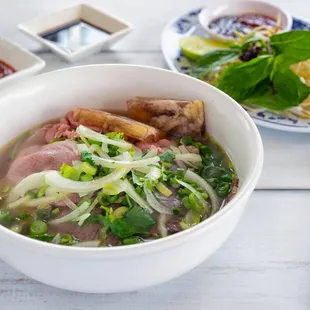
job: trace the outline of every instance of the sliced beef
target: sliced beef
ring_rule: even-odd
[[[151,143],[143,141],[136,143],[136,146],[142,150],[143,151],[148,151],[152,149],[155,149],[159,152],[157,153],[162,153],[165,149],[169,148],[172,144],[170,140],[166,139],[162,139],[155,143]]]
[[[86,241],[95,240],[99,238],[99,233],[100,229],[102,226],[98,224],[89,224],[83,227],[79,227],[76,222],[67,222],[69,223],[54,224],[56,225],[50,224],[48,226],[48,232],[51,234],[55,234],[55,235],[59,233],[62,234],[70,234],[81,241]]]
[[[8,180],[14,183],[18,182],[24,178],[34,173],[39,172],[46,170],[58,170],[63,163],[71,164],[73,160],[79,159],[76,147],[76,143],[74,141],[66,140],[67,141],[57,142],[39,147],[35,149],[35,152],[31,153],[27,153],[24,149],[25,154],[19,155],[12,163],[7,175]],[[35,147],[31,146],[33,151]]]

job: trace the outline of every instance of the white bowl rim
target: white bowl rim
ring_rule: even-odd
[[[282,13],[287,19],[287,24],[285,28],[280,31],[283,32],[291,30],[293,22],[293,18],[291,14],[285,9],[273,3],[267,2],[268,1],[256,0],[238,0],[234,2],[232,2],[224,3],[211,10],[211,14],[221,9],[222,8],[226,8],[231,6],[234,5],[242,6],[242,4],[246,4],[255,6],[260,4],[265,6],[272,7]],[[213,38],[217,38],[228,41],[232,40],[231,38],[220,34],[215,33],[209,26],[209,25],[212,20],[208,20],[208,26],[203,25],[201,21],[202,16],[204,15],[203,13],[209,10],[208,7],[204,7],[199,14],[199,21],[203,29],[208,32],[209,35],[215,37]],[[221,14],[220,13],[217,17],[221,16]]]
[[[8,235],[16,240],[37,248],[59,251],[69,254],[75,253],[95,254],[99,255],[100,253],[111,254],[120,254],[132,250],[134,254],[148,253],[170,247],[174,247],[173,243],[174,239],[179,241],[185,237],[194,236],[196,232],[212,227],[217,220],[230,212],[239,201],[243,199],[247,192],[252,192],[260,176],[263,165],[263,143],[259,132],[254,122],[245,110],[229,96],[220,90],[204,82],[182,74],[165,69],[141,65],[127,64],[93,64],[95,65],[76,66],[53,71],[41,74],[19,84],[17,86],[27,87],[28,84],[32,84],[38,79],[43,79],[55,75],[57,76],[59,72],[82,70],[86,68],[99,67],[110,67],[138,68],[155,71],[165,72],[174,76],[181,75],[186,79],[190,80],[194,79],[197,83],[201,83],[207,87],[212,88],[219,92],[230,101],[234,104],[241,114],[247,120],[249,127],[254,134],[255,146],[257,150],[257,154],[252,174],[244,184],[242,189],[238,191],[234,198],[221,209],[212,216],[191,228],[163,238],[144,243],[123,246],[107,247],[76,247],[53,244],[33,239],[29,237],[16,233],[1,225],[0,226],[0,232]],[[2,97],[12,92],[15,88],[5,89],[2,93]]]

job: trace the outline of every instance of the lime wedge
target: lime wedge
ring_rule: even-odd
[[[180,39],[179,43],[182,51],[184,55],[190,59],[195,60],[207,53],[213,50],[224,49],[228,48],[229,47],[225,44],[221,42],[197,36],[188,36]]]

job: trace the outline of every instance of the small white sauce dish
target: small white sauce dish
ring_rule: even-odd
[[[26,34],[50,49],[56,54],[69,62],[75,62],[96,53],[100,52],[103,48],[107,48],[121,39],[131,32],[134,29],[132,25],[118,18],[86,4],[78,4],[50,14],[46,16],[39,17],[25,23],[19,24],[18,28]],[[68,52],[55,43],[42,37],[42,34],[52,31],[81,20],[102,31],[107,31],[110,35],[104,36],[101,39],[83,46],[76,51]],[[72,35],[76,35],[73,32]]]
[[[200,23],[209,35],[216,40],[224,41],[228,41],[233,40],[233,38],[218,34],[213,31],[209,26],[211,22],[223,16],[230,16],[232,15],[239,16],[243,14],[250,13],[263,14],[261,15],[267,16],[276,20],[280,17],[280,25],[283,32],[290,31],[292,27],[293,19],[291,15],[285,10],[273,4],[262,1],[248,0],[242,0],[238,1],[232,1],[218,7],[213,10],[207,8],[203,9],[199,15],[199,19]]]
[[[0,88],[8,86],[12,83],[18,82],[22,80],[27,77],[33,76],[39,72],[45,67],[45,63],[42,59],[25,49],[19,45],[5,38],[1,37],[0,40],[0,60],[13,67],[17,71],[0,79]]]

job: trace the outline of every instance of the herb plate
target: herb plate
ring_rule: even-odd
[[[195,35],[208,37],[205,31],[202,27],[199,22],[198,16],[203,8],[197,8],[175,19],[168,24],[163,31],[161,44],[163,53],[166,61],[170,69],[174,71],[189,74],[192,66],[188,59],[184,56],[182,54],[179,44],[180,38],[191,35]],[[299,132],[306,132],[310,133],[310,119],[305,119],[295,116],[286,117],[282,115],[279,115],[272,111],[267,110],[263,108],[252,109],[245,107],[245,108],[256,124],[265,127],[284,131]],[[295,30],[310,30],[310,22],[294,17],[292,29]]]

